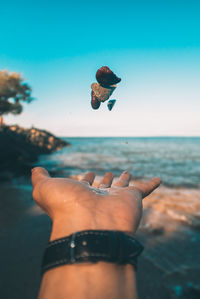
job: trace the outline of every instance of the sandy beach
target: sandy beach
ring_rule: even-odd
[[[139,261],[139,265],[137,274],[139,298],[142,299],[193,298],[199,298],[200,290],[200,284],[199,280],[200,270],[200,257],[199,253],[200,243],[200,189],[174,188],[169,188],[162,186],[157,190],[144,201],[144,212],[142,221],[139,229],[137,233],[137,238],[144,244],[145,249]],[[1,271],[0,282],[1,298],[8,299],[12,298],[29,299],[37,298],[41,278],[40,273],[40,265],[45,246],[48,241],[51,228],[51,223],[48,217],[34,204],[31,194],[31,184],[19,186],[0,184],[0,205]]]

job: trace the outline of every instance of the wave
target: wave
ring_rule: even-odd
[[[73,175],[89,171],[93,171],[102,176],[106,171],[112,171],[117,176],[124,170],[130,171],[136,179],[144,179],[156,176],[160,177],[165,185],[170,186],[174,186],[199,187],[200,181],[200,138],[191,138],[187,139],[181,138],[164,138],[160,139],[150,138],[91,138],[69,138],[68,141],[73,145],[69,148],[65,148],[49,156],[41,156],[39,164],[47,168],[51,171],[66,175]]]

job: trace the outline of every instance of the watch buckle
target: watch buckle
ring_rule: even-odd
[[[71,238],[70,245],[70,259],[71,263],[75,263],[76,262],[75,255],[75,249],[76,245],[75,241],[76,235],[78,233],[73,233]]]

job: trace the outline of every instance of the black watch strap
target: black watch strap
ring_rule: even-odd
[[[143,251],[143,247],[136,239],[125,233],[121,231],[97,230],[86,230],[77,232],[69,236],[49,242],[45,251],[42,263],[42,274],[46,271],[50,269],[61,265],[85,262],[94,262],[103,261],[115,263],[120,264],[126,264],[128,263],[137,266],[137,259],[138,255]]]

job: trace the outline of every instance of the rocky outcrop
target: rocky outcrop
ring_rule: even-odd
[[[22,128],[16,125],[11,126],[1,126],[0,129],[0,177],[1,179],[8,176],[12,173],[26,174],[31,168],[33,163],[37,161],[40,154],[48,154],[67,146],[71,145],[70,144],[46,131],[34,128],[28,129]]]

